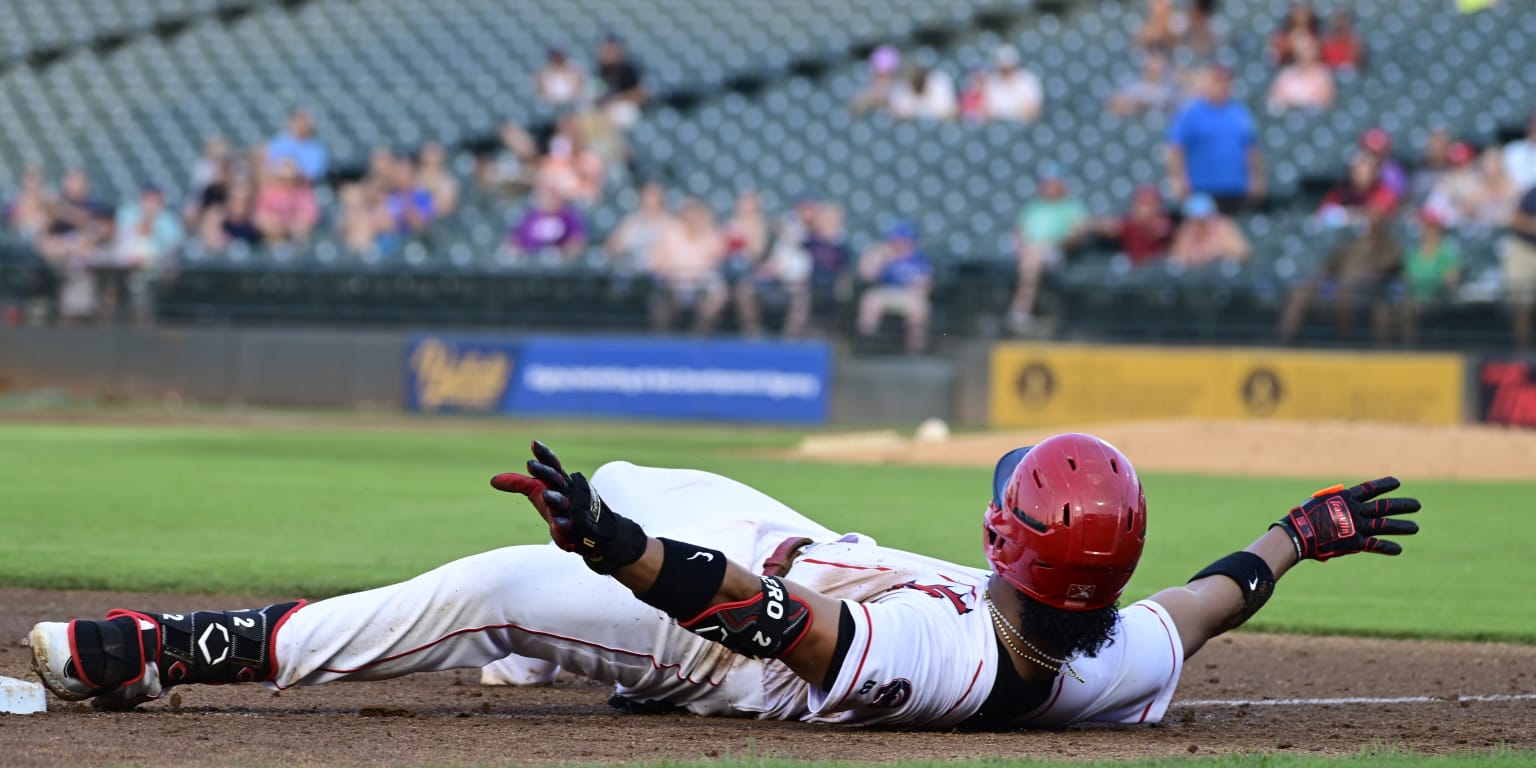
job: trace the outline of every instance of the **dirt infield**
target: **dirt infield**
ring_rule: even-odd
[[[1536,749],[1536,701],[1468,701],[1455,697],[1536,692],[1536,646],[1294,637],[1239,633],[1217,640],[1187,664],[1178,701],[1350,697],[1436,697],[1435,702],[1314,705],[1176,704],[1164,723],[1154,726],[995,734],[857,731],[820,726],[674,715],[623,716],[607,708],[605,687],[571,678],[540,688],[484,688],[473,671],[439,673],[386,682],[337,684],[274,694],[256,686],[188,687],[132,713],[104,713],[54,700],[47,715],[0,717],[0,765],[49,766],[130,762],[175,765],[333,765],[605,763],[759,755],[814,760],[883,761],[977,757],[1100,758],[1276,751],[1337,756],[1381,745],[1428,753],[1473,751],[1503,745]],[[0,590],[0,674],[30,679],[28,651],[17,642],[35,620],[98,615],[116,605],[161,609],[248,605],[271,601],[261,596],[202,596]]]
[[[1364,478],[1393,473],[1407,479],[1536,479],[1536,432],[1481,426],[1434,426],[1351,422],[1169,421],[1093,425],[1087,429],[1121,448],[1141,470],[1222,475]],[[936,465],[991,466],[1004,451],[1033,443],[1054,433],[1050,430],[960,434],[936,443],[913,441],[888,432],[809,437],[792,455],[828,461]]]

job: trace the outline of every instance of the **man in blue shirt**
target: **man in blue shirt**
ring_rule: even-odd
[[[874,245],[865,252],[860,262],[860,276],[871,283],[860,298],[857,325],[860,336],[872,336],[878,329],[880,319],[886,314],[893,313],[903,317],[906,327],[906,348],[909,353],[921,353],[926,342],[932,269],[928,259],[916,246],[917,231],[910,223],[899,222],[889,230],[886,241]]]
[[[1193,100],[1180,111],[1169,128],[1167,154],[1168,175],[1172,193],[1180,201],[1192,193],[1206,193],[1215,199],[1221,213],[1230,214],[1265,196],[1266,183],[1263,156],[1252,115],[1242,104],[1231,99],[1231,72],[1224,67],[1216,66],[1207,69],[1202,75],[1201,96]]]
[[[311,183],[316,183],[324,176],[327,169],[328,159],[326,148],[316,139],[312,118],[303,109],[295,108],[289,112],[286,130],[269,141],[266,148],[266,161],[269,168],[278,166],[285,158],[294,160],[302,173]]]

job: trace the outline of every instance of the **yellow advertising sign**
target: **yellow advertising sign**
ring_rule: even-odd
[[[415,409],[426,411],[453,409],[472,411],[492,411],[497,409],[511,380],[513,361],[509,352],[502,349],[462,349],[438,337],[428,337],[419,341],[409,353],[407,385],[410,389],[408,399]]]
[[[1453,354],[1334,353],[1255,349],[1200,349],[1130,346],[1085,346],[1001,343],[992,349],[989,414],[994,427],[1170,418],[1231,419],[1325,419],[1447,424],[1462,422],[1464,403],[1463,359]]]

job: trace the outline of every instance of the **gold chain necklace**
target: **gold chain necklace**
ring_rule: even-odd
[[[994,626],[1010,651],[1023,658],[1058,674],[1065,672],[1081,683],[1086,682],[1075,670],[1066,658],[1056,659],[1041,651],[1031,643],[1003,617],[988,593],[984,591],[984,597]],[[1032,651],[1035,655],[1023,652],[1014,645],[1010,635],[1016,638]]]

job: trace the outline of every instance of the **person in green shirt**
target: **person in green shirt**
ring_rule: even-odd
[[[1445,222],[1435,211],[1427,207],[1420,211],[1420,235],[1410,249],[1404,264],[1405,299],[1403,303],[1403,337],[1405,343],[1412,345],[1418,342],[1419,317],[1424,307],[1438,303],[1448,298],[1460,280],[1461,253],[1455,241],[1447,238]]]
[[[1090,231],[1090,217],[1087,208],[1080,200],[1068,196],[1065,182],[1059,169],[1049,165],[1042,171],[1038,197],[1027,204],[1020,213],[1015,233],[1019,271],[1018,284],[1010,307],[1008,319],[1010,328],[1019,333],[1030,324],[1039,281],[1044,270],[1059,263],[1065,251],[1080,242]]]

